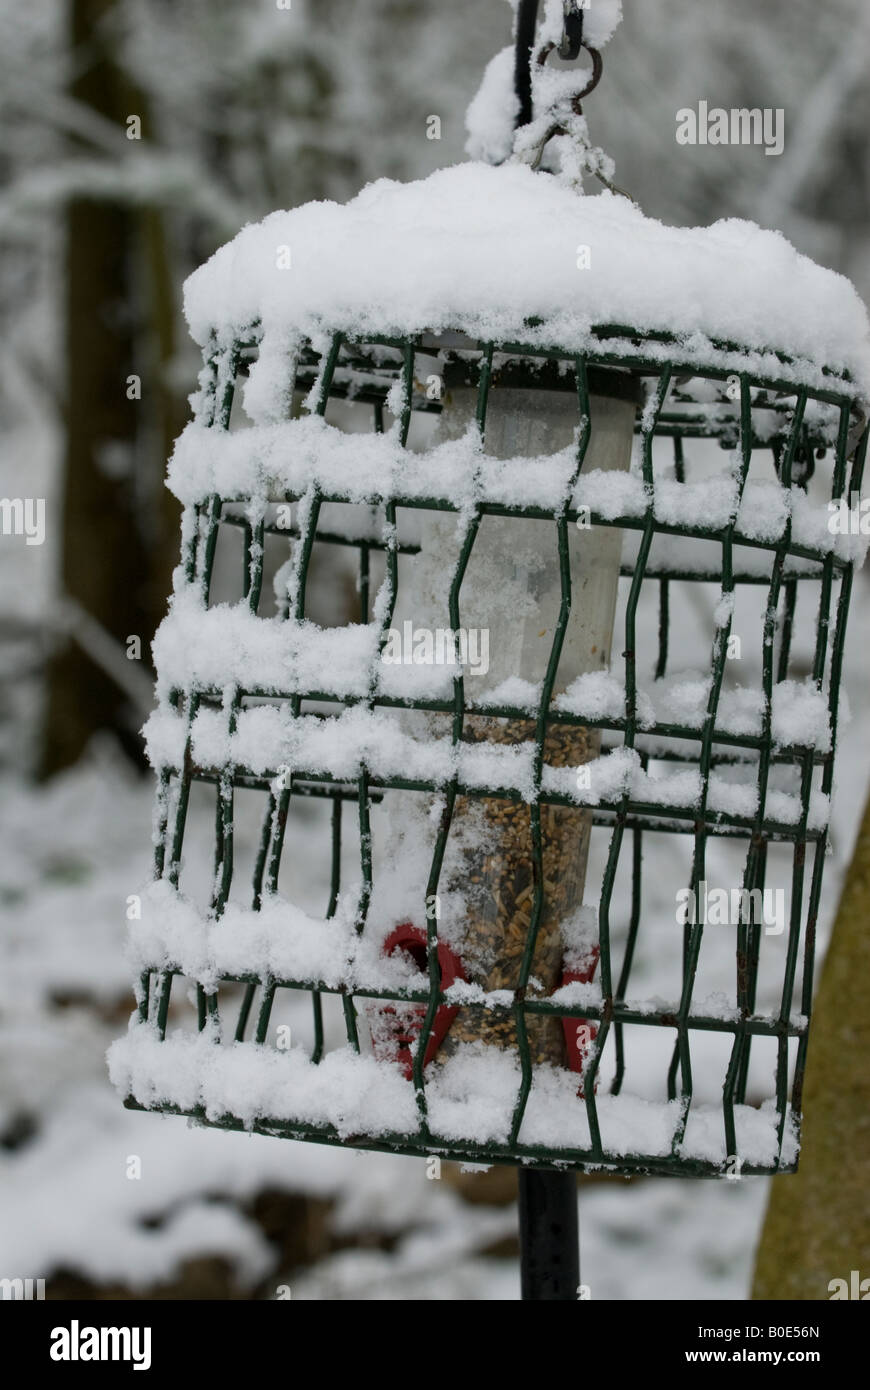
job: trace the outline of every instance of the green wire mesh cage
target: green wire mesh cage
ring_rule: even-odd
[[[586,352],[541,346],[537,323],[529,342],[475,341],[465,333],[369,338],[336,335],[300,346],[287,387],[288,412],[308,433],[294,458],[275,432],[278,488],[246,482],[240,462],[267,446],[236,421],[233,397],[258,352],[258,338],[209,345],[196,416],[212,482],[186,509],[175,607],[190,599],[193,623],[157,640],[164,700],[148,731],[158,773],[154,883],[134,938],[140,974],[137,1015],[112,1064],[129,1106],[187,1115],[202,1124],[359,1148],[480,1162],[698,1176],[795,1170],[801,1107],[853,552],[828,521],[860,486],[867,442],[860,394],[844,371],[805,374],[783,353],[767,352],[758,371],[735,344],[719,342],[708,366],[673,338],[610,325],[597,328]],[[447,517],[458,541],[435,574],[445,630],[459,634],[476,550],[494,520],[522,551],[529,525],[557,568],[557,592],[540,680],[479,695],[465,661],[447,662],[436,683],[403,688],[384,679],[384,655],[433,521]],[[485,818],[514,817],[515,903],[488,905],[489,947],[509,928],[514,938],[500,974],[463,970],[463,878],[492,900],[505,888],[450,848]],[[571,617],[578,612],[576,548],[604,535],[617,538],[618,599],[612,649],[600,652],[599,676],[567,689],[558,672]],[[510,391],[572,411],[572,445],[554,474],[487,458],[487,426]],[[462,396],[482,439],[468,492],[457,501],[420,434]],[[540,967],[540,947],[560,926],[547,838],[562,815],[567,859],[585,857],[570,916],[582,939],[564,938],[565,969]],[[617,401],[635,434],[633,469],[615,491],[589,466],[598,417]],[[202,902],[185,895],[193,790],[214,796],[213,873]],[[292,906],[281,878],[307,858],[312,824],[322,831],[327,888],[318,919]],[[311,621],[312,575],[347,574],[348,555],[356,563],[355,611],[329,628]],[[423,807],[428,858],[404,865],[403,902],[384,912],[405,810]],[[711,595],[696,681],[667,682],[700,594]],[[241,867],[234,840],[240,795],[257,802],[261,831],[252,866]],[[727,921],[708,911],[711,852],[733,864]],[[706,952],[731,959],[729,997],[702,996]],[[668,997],[639,998],[634,979],[654,957],[669,979]],[[283,605],[268,618],[263,572],[278,568]],[[751,698],[734,675],[738,647],[760,676]],[[213,579],[221,556],[237,587],[218,603]],[[758,909],[766,891],[784,904],[776,925]],[[375,487],[365,462],[382,454],[393,462]],[[677,854],[686,874],[671,886]]]

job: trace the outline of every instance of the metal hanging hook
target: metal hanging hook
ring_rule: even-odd
[[[589,55],[592,67],[584,86],[570,97],[571,117],[583,118],[582,102],[599,85],[603,72],[603,61],[600,51],[583,40],[584,7],[576,0],[563,0],[563,29],[560,41],[548,40],[535,49],[539,0],[518,0],[515,35],[515,87],[517,102],[516,131],[531,125],[534,118],[533,100],[532,55],[538,68],[543,68],[554,51],[565,61],[577,60],[582,50]],[[569,134],[567,112],[564,107],[560,116],[555,109],[550,112],[550,120],[525,158],[533,170],[540,169],[546,147],[553,138]],[[606,173],[599,158],[590,163],[589,170],[609,191],[634,201],[628,193],[613,183]],[[580,138],[586,147],[589,143],[584,133]]]
[[[572,100],[572,110],[578,115],[582,114],[581,103],[599,84],[603,70],[603,60],[598,50],[583,42],[583,9],[576,0],[564,0],[564,17],[562,37],[559,43],[549,42],[541,46],[535,55],[536,64],[543,67],[554,50],[563,61],[574,61],[583,50],[588,53],[592,62],[592,72],[586,85]],[[516,128],[530,124],[533,118],[531,63],[537,26],[539,0],[519,0],[517,12],[515,44],[515,89],[518,100]]]
[[[575,56],[578,56],[581,50],[586,51],[592,60],[592,71],[585,87],[573,96],[571,105],[574,113],[578,115],[582,114],[581,101],[596,88],[601,79],[603,71],[603,60],[600,51],[580,41]],[[553,42],[543,46],[539,51],[536,59],[538,66],[544,67],[550,54],[557,47]],[[562,49],[557,49],[560,55]]]

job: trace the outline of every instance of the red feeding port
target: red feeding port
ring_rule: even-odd
[[[378,1010],[372,1030],[374,1053],[378,1060],[398,1061],[406,1078],[412,1079],[414,1055],[427,1010],[425,1003],[388,1004]],[[425,975],[427,970],[427,935],[425,930],[407,922],[396,927],[384,943],[384,955],[392,955],[400,951],[412,959],[421,973]],[[441,1004],[437,1008],[424,1059],[424,1067],[428,1065],[436,1053],[458,1011],[458,1007]],[[461,959],[444,942],[439,942],[437,949],[442,991],[448,989],[457,979],[466,980],[466,976]]]
[[[598,1025],[575,1017],[563,1017],[562,1021],[569,1066],[571,1070],[582,1074],[590,1046],[597,1035]],[[590,950],[586,966],[579,970],[564,969],[561,982],[563,986],[575,982],[590,983],[594,977],[599,959],[599,949],[597,945]],[[578,1091],[578,1096],[583,1098],[583,1088],[582,1083]]]

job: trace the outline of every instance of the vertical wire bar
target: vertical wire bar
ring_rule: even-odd
[[[787,680],[791,649],[797,595],[797,580],[791,579],[785,579],[783,583],[784,597],[783,613],[780,631],[780,646],[777,667],[777,683]]]
[[[300,523],[299,549],[294,568],[294,593],[293,616],[298,623],[304,620],[307,583],[310,563],[322,501],[322,493],[319,483],[315,481],[306,491],[305,502],[307,504],[304,529]],[[323,367],[315,410],[317,416],[324,419],[343,341],[343,334],[337,333],[332,336],[329,350]]]
[[[644,408],[641,415],[642,473],[647,499],[647,508],[637,557],[627,600],[624,620],[625,642],[624,653],[625,719],[624,748],[633,751],[637,736],[636,626],[637,612],[656,526],[654,502],[653,440],[670,386],[672,369],[666,364],[657,381],[654,395]],[[627,784],[615,808],[614,821],[603,875],[599,911],[599,934],[601,989],[603,1003],[601,1023],[591,1047],[584,1088],[588,1114],[594,1114],[594,1083],[612,1017],[613,1005],[610,940],[610,910],[625,829],[627,806],[631,796],[631,787]],[[593,1095],[593,1111],[589,1112],[588,1099]]]
[[[265,877],[265,892],[271,896],[277,892],[290,792],[286,787],[285,774],[279,780],[280,789],[277,795],[270,789],[255,869],[254,880],[254,894],[255,910],[259,910],[262,903]],[[274,1000],[275,984],[265,977],[260,981],[263,992],[256,1031],[255,1040],[261,1044],[265,1039]],[[251,997],[248,1008],[253,1000],[255,986],[251,986]]]
[[[575,376],[580,421],[575,466],[558,510],[554,515],[560,578],[560,606],[547,663],[537,712],[534,744],[533,779],[534,796],[529,808],[532,869],[532,908],[514,996],[514,1013],[521,1067],[521,1082],[512,1118],[510,1142],[513,1146],[517,1141],[532,1085],[533,1071],[528,1036],[525,1001],[546,896],[540,802],[544,755],[549,709],[571,611],[572,585],[566,514],[584,463],[591,435],[591,411],[586,360],[578,356],[575,360]],[[591,1123],[600,1145],[594,1097],[586,1102]]]
[[[194,690],[187,698],[187,728],[176,802],[169,866],[166,876],[174,889],[178,887],[181,865],[181,854],[192,779],[192,731],[199,709],[201,696]]]
[[[668,657],[668,645],[670,614],[670,581],[664,577],[659,583],[659,616],[658,639],[658,656],[654,676],[656,680],[662,679],[666,672]]]
[[[762,927],[759,923],[750,921],[746,929],[743,948],[746,962],[745,977],[744,1003],[747,1016],[751,1016],[755,1010]],[[745,1103],[752,1038],[752,1034],[747,1031],[741,1053],[737,1058],[737,1080],[733,1095],[734,1102],[741,1104]],[[750,887],[760,890],[763,897],[766,886],[768,846],[765,840],[759,849],[754,876]],[[730,1081],[730,1075],[726,1080],[726,1088]]]
[[[270,826],[276,807],[275,793],[270,789],[267,794],[267,806],[261,829],[257,855],[255,862],[253,878],[252,911],[258,912],[261,908],[262,902],[263,882],[270,841]],[[246,986],[239,1012],[235,1034],[235,1041],[243,1041],[253,1001],[258,985],[254,982],[249,982]]]
[[[150,970],[146,969],[140,973],[137,1006],[138,1019],[141,1024],[148,1021],[150,1002],[150,990],[151,974]]]
[[[357,781],[358,816],[360,836],[360,864],[362,876],[362,883],[354,920],[356,935],[361,935],[364,929],[373,888],[372,871],[372,843],[370,805],[370,775],[364,766]]]
[[[664,577],[659,584],[659,611],[658,656],[655,672],[655,680],[661,680],[666,673],[668,657],[670,618],[670,580]],[[676,433],[673,437],[674,465],[675,478],[678,483],[685,483],[685,465],[682,436]]]
[[[186,730],[182,765],[179,771],[179,786],[173,821],[172,843],[167,876],[172,886],[177,889],[180,870],[180,863],[192,778],[192,736],[193,726],[200,707],[200,693],[194,688],[186,695]],[[202,523],[197,551],[197,570],[198,580],[205,604],[210,585],[216,542],[216,534],[221,508],[220,500],[212,496],[201,516]]]
[[[182,512],[182,546],[181,565],[184,575],[185,582],[190,585],[194,584],[196,577],[197,545],[200,527],[201,504],[197,503],[191,506],[185,506]]]
[[[171,857],[167,872],[164,849],[155,854],[155,865],[175,889],[179,886],[181,853],[188,809],[192,774],[192,728],[199,706],[199,693],[192,689],[187,698],[185,743],[173,821]],[[197,514],[198,524],[189,537],[185,564],[188,581],[199,584],[204,606],[208,603],[221,506],[220,499],[213,495]],[[210,374],[210,388],[207,393],[203,416],[207,428],[228,429],[231,414],[239,359],[239,344],[234,343],[222,353],[213,355]],[[172,982],[171,974],[165,971],[160,974],[157,989],[157,1027],[161,1038],[165,1036]],[[168,830],[168,817],[163,832],[164,840]]]
[[[171,779],[171,772],[169,768],[164,767],[160,769],[155,805],[153,876],[154,880],[160,880],[164,875],[166,860],[166,846],[169,818],[169,806]]]
[[[166,876],[166,857],[169,835],[169,825],[173,800],[173,773],[180,783],[185,761],[182,755],[182,765],[177,767],[163,765],[160,769],[153,818],[152,838],[154,850],[153,877],[155,881]],[[180,715],[184,705],[184,695],[180,689],[172,689],[169,693],[169,706],[175,713]],[[177,796],[175,802],[177,807]]]
[[[162,1042],[165,1037],[172,984],[174,979],[174,974],[170,969],[159,972],[155,993],[155,1023],[159,1038]]]
[[[675,478],[678,483],[685,483],[685,469],[684,446],[683,436],[679,434],[675,434],[673,438],[674,452]]]
[[[231,757],[220,771],[217,816],[217,827],[219,832],[217,861],[211,908],[215,918],[219,918],[224,911],[232,883],[234,856],[234,828],[233,823],[234,801],[234,765]],[[228,741],[232,739],[236,731],[241,699],[238,687],[233,687],[225,696]]]
[[[370,595],[370,547],[364,543],[359,546],[359,583],[360,605],[360,622],[364,625],[368,623],[369,617]]]
[[[331,819],[332,832],[330,897],[325,916],[329,919],[335,914],[340,884],[341,824],[342,802],[339,794],[332,796]],[[324,1043],[322,998],[320,989],[311,989],[314,1032],[314,1046],[311,1059],[315,1064],[321,1061]],[[236,1041],[242,1041],[257,985],[252,982],[247,987],[236,1035]],[[264,1038],[274,997],[275,986],[261,980],[264,991],[263,1008],[260,1015]],[[262,843],[257,875],[260,881],[259,887],[255,885],[255,902],[259,904],[265,858],[265,853]],[[264,841],[268,843],[269,819],[264,821]],[[270,800],[274,814],[276,807],[275,797],[270,794]]]
[[[322,503],[322,497],[319,484],[315,481],[307,488],[304,496],[300,501],[300,529],[299,548],[294,567],[293,584],[294,595],[292,609],[292,615],[295,622],[300,623],[304,620],[309,569]]]
[[[262,517],[251,529],[251,537],[248,543],[248,563],[246,567],[247,588],[246,592],[251,613],[257,615],[261,596],[263,576],[265,536],[265,519]]]
[[[255,1043],[261,1047],[266,1043],[276,989],[274,981],[264,982],[262,999],[255,1032]]]
[[[716,627],[711,654],[712,678],[701,736],[699,763],[701,789],[694,831],[694,847],[690,889],[695,910],[684,954],[682,992],[677,1017],[677,1044],[675,1055],[679,1060],[681,1087],[681,1111],[673,1142],[674,1154],[684,1138],[692,1097],[691,1062],[688,1022],[703,933],[703,924],[700,920],[699,901],[700,884],[705,881],[707,840],[706,821],[714,736],[733,616],[734,586],[733,559],[733,533],[751,461],[751,397],[748,377],[744,374],[740,378],[741,399],[740,460],[734,508],[731,519],[722,534],[722,574],[719,605],[728,605],[725,621]]]
[[[385,546],[385,569],[384,580],[375,602],[375,611],[380,617],[380,629],[377,654],[370,676],[366,708],[373,708],[378,686],[380,657],[387,641],[397,598],[398,574],[397,558],[398,553],[397,508],[395,501],[391,498],[385,502],[385,523],[383,531]],[[356,934],[361,937],[366,924],[373,891],[373,871],[370,788],[370,772],[362,758],[357,783],[361,884],[354,922]],[[410,426],[413,396],[413,376],[415,356],[415,342],[409,339],[403,344],[402,403],[399,427],[399,442],[401,449],[406,447]],[[360,1051],[355,1007],[352,996],[342,995],[348,1039],[356,1051]],[[368,608],[368,551],[366,547],[365,571],[361,560],[361,593],[363,572],[365,576],[365,601]]]
[[[828,709],[831,738],[830,750],[823,765],[821,792],[826,798],[831,795],[839,718],[839,703],[845,635],[854,575],[854,564],[850,563],[842,569],[840,589],[830,663]],[[806,929],[801,1001],[801,1014],[809,1021],[812,1011],[816,929],[828,832],[826,827],[816,845]],[[792,1106],[796,1114],[800,1115],[808,1039],[806,1028],[798,1040],[792,1095]],[[848,489],[848,496],[861,491],[870,433],[866,428],[855,450]],[[845,482],[848,424],[842,413],[837,448],[835,491],[839,480],[839,496],[845,492]]]
[[[326,914],[326,920],[332,919],[336,911],[340,886],[341,860],[341,841],[343,802],[339,794],[332,798],[331,817],[331,859],[330,894]],[[323,1056],[324,1040],[322,998],[320,990],[313,990],[312,1001],[314,1036],[314,1044],[311,1061],[318,1064]]]
[[[767,842],[763,829],[771,746],[770,721],[771,716],[773,655],[780,584],[789,542],[787,538],[774,558],[763,632],[764,714],[759,762],[758,805],[743,875],[743,892],[737,932],[736,968],[736,995],[739,1018],[723,1089],[723,1111],[728,1155],[735,1157],[737,1145],[734,1105],[744,1100],[752,1043],[752,1036],[745,1023],[754,1006],[756,980],[760,956],[761,924],[752,923],[746,894],[764,886],[767,857]],[[777,471],[782,478],[784,467],[790,476],[791,450],[776,448],[774,452]]]
[[[775,551],[763,629],[762,669],[763,711],[757,787],[757,808],[744,870],[743,890],[751,891],[757,884],[766,846],[764,824],[772,749],[772,701],[774,674],[774,648],[779,600],[785,565],[791,542],[791,517],[790,513],[781,540]],[[747,896],[745,891],[742,897],[736,956],[736,983],[739,1018],[723,1091],[723,1108],[728,1152],[735,1156],[737,1147],[734,1097],[740,1073],[749,1065],[742,1060],[750,1039],[746,1024],[749,1015],[749,994],[747,916]],[[777,456],[781,487],[787,491],[791,488],[792,467],[803,422],[808,392],[803,388],[798,390],[787,445]]]
[[[525,1000],[545,899],[545,892],[540,797],[548,710],[571,610],[571,577],[568,544],[567,521],[563,513],[556,522],[561,591],[559,615],[555,627],[536,720],[533,778],[534,798],[529,807],[532,860],[532,904],[529,924],[514,995],[514,1011],[521,1065],[521,1084],[512,1119],[510,1141],[512,1145],[516,1143],[532,1085],[532,1065],[525,1012]]]
[[[369,620],[370,596],[370,547],[366,545],[360,545],[360,561],[359,582],[361,621],[365,625]],[[375,434],[384,434],[384,405],[380,402],[375,402],[373,410],[373,428]]]
[[[239,1042],[243,1041],[250,1015],[251,1009],[257,988],[257,982],[249,981],[246,985],[240,1006],[234,1036],[234,1041]]]
[[[194,512],[195,524],[190,526],[184,560],[186,579],[189,584],[199,583],[203,604],[207,607],[221,508],[220,498],[212,494],[203,507],[197,507]],[[239,345],[235,342],[219,354],[212,343],[208,361],[209,377],[205,397],[201,407],[201,420],[205,427],[226,431],[231,417],[240,353]],[[191,771],[191,730],[199,705],[199,694],[194,690],[188,694],[186,718],[187,724],[183,762],[179,775],[179,791],[175,810],[172,848],[167,876],[173,887],[177,887],[180,867],[180,857],[189,799]],[[162,877],[166,871],[165,850],[154,856]]]
[[[436,836],[427,884],[427,905],[437,897],[444,856],[452,822],[459,781],[459,752],[465,720],[464,681],[463,668],[459,666],[453,678],[453,707],[451,739],[455,762],[453,775],[445,790],[445,799]],[[412,1074],[423,1142],[430,1140],[424,1073],[424,1062],[441,992],[441,972],[438,957],[437,921],[427,910],[426,918],[429,997],[412,1064]],[[451,632],[455,634],[461,627],[459,601],[461,588],[480,525],[482,513],[479,502],[471,509],[450,584],[448,602]],[[481,357],[476,410],[476,421],[481,443],[484,439],[492,370],[494,344],[481,344]]]
[[[253,532],[249,518],[245,517],[242,524],[243,555],[242,564],[242,597],[248,601],[251,587],[251,567]]]
[[[214,493],[208,500],[204,516],[205,524],[205,532],[201,540],[201,558],[198,563],[203,604],[208,607],[214,560],[222,509],[221,499]]]
[[[804,944],[801,1011],[808,1018],[805,1007],[808,998],[811,1004],[811,988],[808,996],[806,992],[807,976],[812,980],[812,968],[824,861],[827,845],[827,828],[814,847]],[[816,628],[816,641],[813,668],[813,679],[818,691],[823,689],[831,621],[831,607],[834,569],[833,554],[829,553],[823,563]],[[839,428],[832,473],[831,502],[838,501],[844,494],[848,439],[851,420],[850,405],[843,405],[840,411]],[[799,1038],[792,1087],[792,1114],[799,1117],[800,1111],[807,1035],[806,1032]],[[828,757],[833,759],[833,741]]]
[[[781,1028],[777,1041],[776,1087],[778,1120],[778,1155],[781,1156],[786,1120],[788,1083],[788,1056],[789,1044],[786,1029],[791,1020],[795,978],[803,917],[804,878],[807,844],[807,828],[810,811],[815,763],[812,749],[808,749],[801,758],[801,786],[800,790],[801,816],[794,847],[789,932],[779,1017]],[[848,433],[849,413],[844,407],[840,415],[837,454],[832,488],[843,478],[838,462],[844,451]],[[820,656],[823,667],[827,625],[820,624],[817,636],[814,672],[817,688],[820,688],[819,665]],[[829,555],[823,570],[822,591],[826,589],[830,600],[830,585],[825,583],[826,576],[830,576],[831,559]],[[783,671],[781,651],[780,679],[785,679],[787,668]],[[820,591],[820,620],[822,616],[822,595]]]
[[[819,692],[823,689],[828,642],[830,631],[830,614],[834,571],[833,554],[829,553],[823,563],[816,631],[817,632],[813,671],[813,679]],[[834,465],[832,473],[831,502],[839,501],[843,495],[847,462],[846,454],[851,418],[849,406],[841,407]]]
[[[252,911],[261,911],[265,879],[268,893],[276,893],[280,867],[281,852],[290,794],[282,780],[279,795],[269,786],[253,874],[252,891]],[[268,1002],[266,1021],[267,1028],[272,996],[268,995],[267,980],[261,979],[258,983],[248,982],[240,1008],[235,1037],[237,1042],[243,1040],[257,988],[262,987],[264,991],[262,1006]],[[261,518],[255,532],[256,542],[260,547],[259,561],[251,587],[253,592],[249,596],[251,611],[256,614],[259,604],[263,576],[265,536],[265,519]],[[298,713],[299,700],[290,706]],[[285,610],[281,615],[286,619],[290,614]]]
[[[252,910],[259,911],[262,904],[264,878],[268,893],[274,894],[277,890],[291,788],[282,780],[278,797],[270,787],[254,869]],[[256,614],[259,607],[264,569],[265,517],[261,517],[252,529],[246,521],[246,537],[244,591],[251,611]],[[341,339],[333,337],[324,366],[316,409],[317,414],[324,416],[341,346]],[[265,1039],[276,987],[265,980],[260,980],[264,992],[258,1019],[256,1040],[261,1043]],[[256,982],[248,982],[240,1008],[235,1033],[236,1042],[243,1040],[257,988]],[[307,534],[309,557],[317,522],[318,506],[308,516],[309,525]],[[297,608],[300,598],[304,615],[304,590],[307,562],[306,558],[301,587],[298,582],[299,561],[296,568],[297,586]],[[293,696],[291,707],[294,716],[298,715],[301,701]]]
[[[802,812],[798,835],[793,851],[793,862],[789,930],[779,1017],[781,1027],[777,1037],[777,1057],[775,1077],[778,1120],[777,1128],[778,1146],[777,1167],[780,1160],[786,1121],[788,1081],[788,1038],[785,1030],[791,1018],[795,974],[802,927],[804,873],[807,841],[806,832],[813,765],[811,752],[804,760],[804,776],[802,780]]]
[[[632,871],[631,910],[625,952],[614,998],[616,1004],[623,1004],[627,995],[641,915],[642,895],[643,832],[639,827],[632,830]],[[624,1038],[624,1024],[619,1020],[614,1020],[615,1064],[614,1078],[611,1087],[611,1094],[618,1095],[621,1089],[625,1071]],[[643,771],[647,768],[648,760],[645,756],[640,760]]]
[[[211,908],[211,917],[216,921],[223,914],[232,884],[234,856],[234,766],[231,758],[219,772],[216,799],[215,845],[216,849]],[[197,1006],[200,1032],[205,1027],[206,1017],[218,1024],[218,991],[206,993],[201,984],[196,984]],[[238,687],[234,687],[225,694],[224,706],[227,717],[227,730],[229,741],[235,733],[241,698]]]
[[[304,525],[300,516],[298,549],[294,559],[294,586],[293,617],[296,622],[304,622],[308,574],[322,502],[320,485],[316,482],[306,491]],[[277,796],[270,796],[266,818],[269,828],[269,847],[265,854],[267,891],[273,895],[277,890],[293,784],[293,772],[283,775]],[[334,333],[322,367],[314,413],[322,419],[325,415],[344,338],[341,333]],[[265,1037],[274,997],[275,986],[264,983],[264,992],[257,1028],[257,1041]],[[295,693],[289,701],[291,717],[296,720],[301,714],[301,698]]]

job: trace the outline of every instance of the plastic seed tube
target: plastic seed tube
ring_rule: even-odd
[[[553,645],[562,596],[556,529],[552,521],[484,516],[460,593],[460,610],[468,651],[477,654],[477,666],[465,663],[465,704],[485,702],[536,708]],[[529,805],[497,797],[457,799],[453,829],[464,845],[461,889],[466,901],[463,958],[468,977],[487,991],[516,989],[532,917],[534,898],[533,848]],[[566,950],[578,947],[569,930],[581,915],[592,815],[584,808],[541,805],[543,896],[527,996],[548,995],[561,984]],[[572,602],[553,691],[554,698],[581,675],[608,668],[620,566],[621,533],[613,528],[571,525],[569,535]],[[574,447],[579,418],[576,392],[501,387],[490,392],[484,452],[499,459],[528,459],[528,497],[534,498],[534,470],[546,471],[552,454]],[[635,411],[634,402],[596,393],[589,402],[592,427],[583,470],[629,470]],[[517,1046],[514,1019],[478,1008],[463,1008],[438,1052],[443,1061],[463,1042],[479,1041],[504,1048]],[[598,731],[564,725],[549,727],[544,744],[544,763],[580,768],[599,754]],[[462,737],[473,744],[528,745],[535,738],[535,718],[492,718],[467,714]],[[528,1015],[528,1034],[533,1061],[564,1065],[566,1054],[562,1019]],[[460,437],[474,418],[477,392],[465,387],[448,392],[440,425],[440,439]],[[441,603],[447,566],[458,548],[455,518],[436,518],[424,540],[441,560]],[[425,608],[434,595],[420,595]]]

